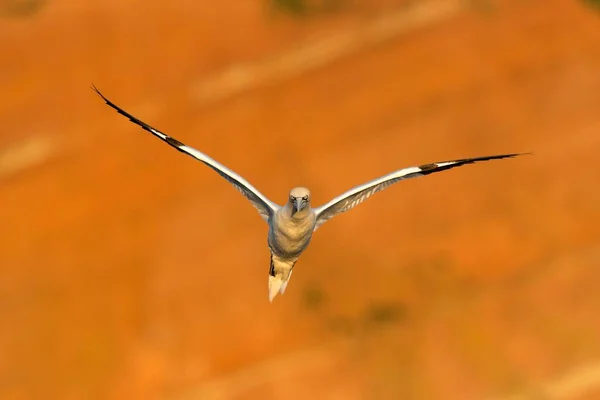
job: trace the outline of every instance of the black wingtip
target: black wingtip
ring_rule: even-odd
[[[520,156],[528,155],[532,155],[534,153],[529,152],[525,152],[523,153],[511,153],[502,155],[494,156],[490,156],[490,159],[507,158],[514,158]],[[486,157],[481,157],[484,158]]]
[[[533,153],[531,152],[527,152],[523,153],[510,153],[498,155],[486,156],[480,157],[476,157],[471,159],[457,160],[460,161],[480,161],[493,160],[500,159],[513,158],[521,156],[529,155],[533,155]]]
[[[531,155],[534,153],[509,153],[505,154],[502,154],[469,158],[451,160],[421,165],[417,167],[421,170],[419,173],[421,175],[425,175],[451,169],[457,167],[464,165],[485,161],[513,158],[524,155]]]
[[[476,162],[502,159],[513,158],[520,156],[529,155],[533,155],[532,151],[525,153],[510,153],[494,155],[469,158],[460,159],[444,161],[445,162],[454,162],[461,165],[468,164]],[[444,162],[439,162],[435,164],[443,163]]]
[[[526,152],[522,153],[517,153],[507,154],[495,157],[490,158],[493,159],[512,158],[523,156],[532,156],[535,154],[532,152]]]
[[[96,86],[92,83],[90,87],[95,93],[105,101],[107,101],[106,97],[102,94]]]

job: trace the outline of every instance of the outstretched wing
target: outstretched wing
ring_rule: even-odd
[[[211,168],[228,181],[253,204],[258,211],[262,218],[266,221],[272,216],[279,206],[271,201],[262,194],[246,180],[236,173],[203,153],[161,132],[133,116],[110,101],[94,86],[91,88],[111,107],[134,123],[140,126],[144,129],[176,149],[202,162]]]
[[[326,221],[338,214],[348,211],[364,201],[374,194],[385,189],[400,180],[422,176],[450,169],[456,167],[477,162],[497,159],[510,158],[522,155],[522,153],[509,154],[480,157],[440,162],[401,169],[359,186],[352,189],[335,198],[326,204],[315,209],[317,219],[315,230]]]

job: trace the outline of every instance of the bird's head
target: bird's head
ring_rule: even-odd
[[[290,191],[289,200],[289,204],[292,209],[292,216],[298,212],[310,207],[310,192],[307,188],[301,187],[295,187]]]

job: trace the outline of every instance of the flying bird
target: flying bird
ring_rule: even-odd
[[[295,187],[291,189],[286,204],[281,206],[268,199],[240,175],[203,153],[163,133],[135,117],[116,105],[104,96],[96,87],[92,86],[93,90],[111,107],[131,121],[176,149],[202,162],[228,181],[255,207],[262,218],[268,225],[268,245],[271,255],[268,280],[268,295],[270,303],[278,293],[283,294],[289,282],[294,267],[298,259],[310,243],[313,233],[324,223],[335,216],[355,207],[377,193],[402,180],[426,175],[477,162],[497,159],[512,158],[526,153],[518,153],[497,155],[460,159],[426,164],[400,169],[353,188],[338,196],[327,203],[315,208],[311,207],[311,191],[304,187]]]

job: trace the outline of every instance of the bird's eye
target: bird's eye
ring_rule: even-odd
[[[308,201],[308,196],[304,196],[303,199],[303,201]]]

